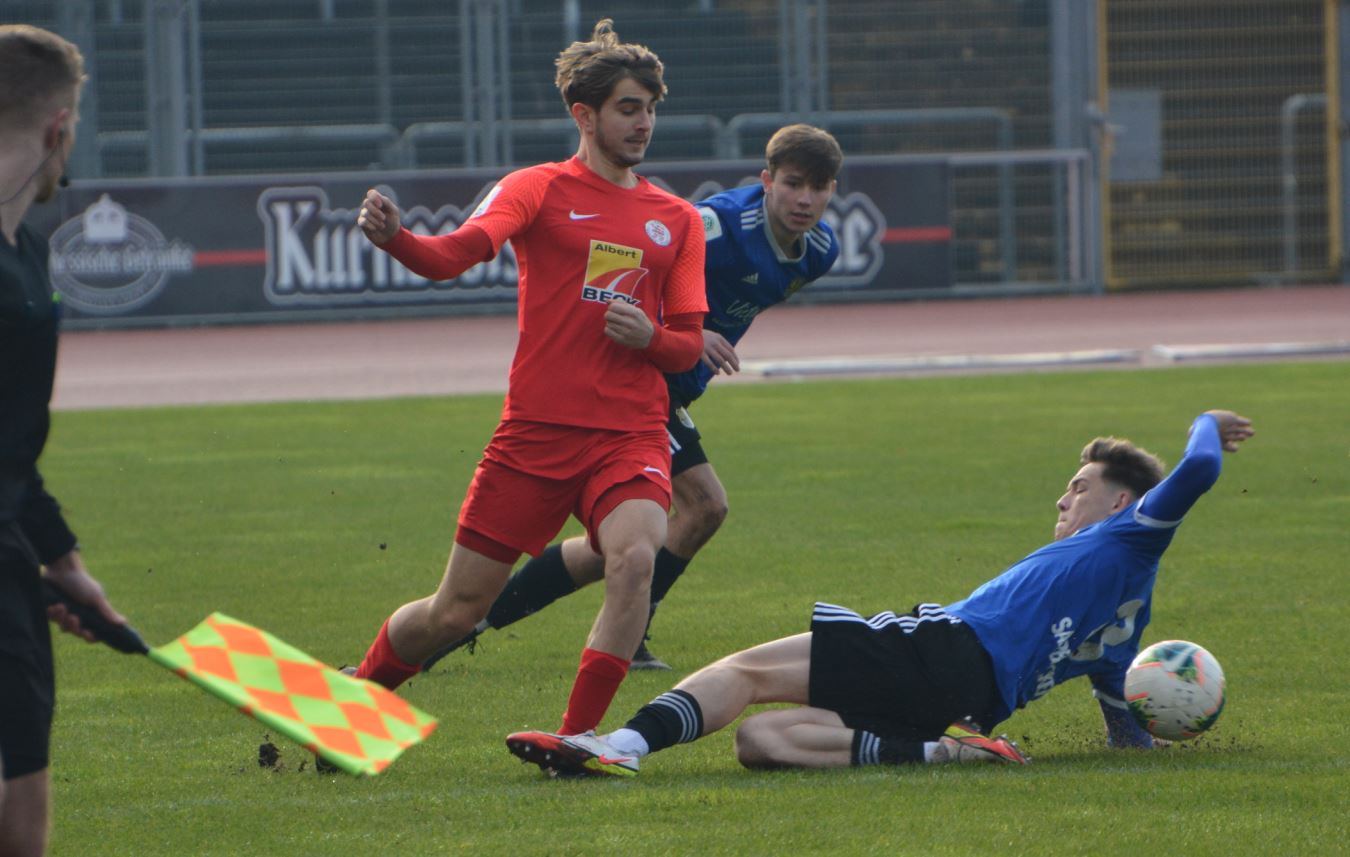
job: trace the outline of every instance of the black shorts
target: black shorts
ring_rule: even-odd
[[[0,756],[4,779],[12,779],[46,769],[49,763],[49,744],[54,704],[55,686],[50,632],[40,586],[40,567],[31,547],[13,523],[2,523],[0,527]]]
[[[672,389],[670,395],[670,413],[667,425],[672,463],[672,478],[697,465],[707,463],[708,459],[701,445],[701,436],[687,410],[688,406]]]
[[[809,705],[838,713],[846,725],[884,737],[908,740],[935,740],[952,723],[969,716],[987,730],[1000,696],[988,654],[970,627],[948,615],[936,604],[920,604],[903,617],[887,612],[865,618],[848,609],[818,602],[813,613],[809,689]]]

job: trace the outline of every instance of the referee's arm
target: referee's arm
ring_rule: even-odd
[[[42,478],[36,468],[31,467],[19,513],[18,522],[28,540],[35,550],[42,564],[48,565],[77,548],[77,540],[64,519],[59,503],[46,489]]]

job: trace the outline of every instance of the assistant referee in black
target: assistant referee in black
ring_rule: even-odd
[[[68,632],[93,640],[63,606],[46,607],[42,591],[42,576],[80,602],[93,606],[110,622],[126,622],[110,605],[99,583],[85,570],[74,535],[63,518],[59,503],[47,492],[36,465],[48,435],[49,407],[56,362],[59,307],[49,281],[47,241],[21,222],[32,203],[51,200],[60,184],[74,141],[84,74],[82,57],[74,45],[52,33],[22,24],[0,26],[0,563],[0,811],[0,855],[40,856],[46,850],[50,813],[49,747],[55,687],[49,619]]]

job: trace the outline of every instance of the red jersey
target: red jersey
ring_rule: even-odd
[[[703,275],[705,245],[701,218],[691,204],[641,179],[629,190],[603,179],[575,157],[565,162],[538,165],[508,174],[493,188],[464,225],[485,231],[496,252],[510,239],[519,266],[518,343],[511,370],[503,418],[627,431],[660,429],[669,417],[665,377],[644,352],[616,344],[604,334],[604,314],[609,300],[620,299],[640,307],[658,328],[663,316],[707,312]]]

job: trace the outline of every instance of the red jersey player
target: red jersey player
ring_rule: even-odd
[[[519,337],[502,420],[479,463],[462,506],[448,567],[435,594],[399,607],[386,621],[356,672],[391,689],[413,675],[440,646],[465,636],[486,614],[522,551],[536,556],[557,534],[571,513],[584,524],[592,545],[605,559],[606,597],[586,645],[561,727],[564,733],[580,733],[598,725],[625,675],[645,628],[654,556],[664,542],[670,498],[667,394],[663,374],[692,368],[702,352],[704,238],[701,219],[692,206],[633,173],[652,137],[656,105],[665,93],[660,60],[644,46],[620,43],[608,19],[598,22],[590,42],[575,42],[557,58],[557,85],[581,135],[580,148],[571,160],[518,170],[502,179],[461,227],[448,235],[425,237],[403,230],[395,203],[369,190],[357,221],[368,238],[412,270],[431,279],[451,279],[512,243],[519,265]]]

